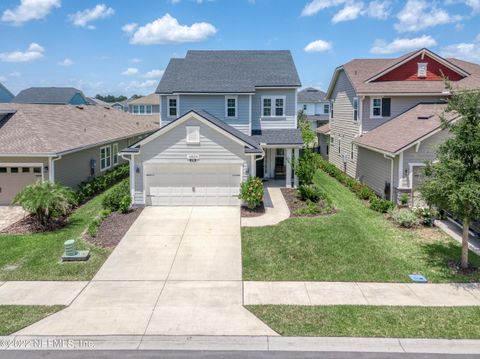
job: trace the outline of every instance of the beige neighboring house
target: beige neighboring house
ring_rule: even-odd
[[[397,58],[385,59],[355,59],[339,67],[335,71],[326,96],[331,103],[330,110],[329,131],[318,132],[320,137],[329,136],[329,161],[348,174],[366,184],[383,197],[396,201],[403,192],[415,197],[416,189],[422,181],[422,168],[427,160],[435,160],[435,146],[444,141],[448,134],[441,130],[440,120],[445,108],[446,101],[450,95],[443,81],[443,76],[447,77],[454,88],[465,89],[480,89],[480,65],[453,58],[443,58],[427,49],[420,49]]]
[[[133,117],[129,114],[100,106],[87,106],[3,103],[0,107],[0,205],[9,205],[13,198],[22,188],[39,180],[55,181],[75,189],[79,183],[92,177],[101,175],[107,170],[126,161],[118,155],[118,151],[139,140],[157,129],[159,125],[158,118],[154,116]]]
[[[128,110],[131,114],[136,115],[156,115],[159,120],[160,106],[160,98],[158,94],[153,93],[134,100],[130,100],[128,103]]]

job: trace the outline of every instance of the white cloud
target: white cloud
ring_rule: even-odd
[[[4,82],[8,80],[7,79],[5,76],[0,76],[0,82]]]
[[[114,13],[114,8],[108,7],[104,4],[97,4],[96,6],[90,9],[86,9],[69,15],[69,18],[73,25],[79,27],[84,27],[90,29],[95,29],[94,25],[90,24],[90,22],[100,19],[103,19],[112,16]]]
[[[480,0],[447,0],[444,2],[448,5],[456,4],[460,3],[465,5],[471,8],[473,14],[477,14],[480,13]]]
[[[332,48],[332,44],[329,42],[322,40],[315,40],[317,41],[310,42],[304,49],[305,52],[322,52],[330,50]]]
[[[314,15],[323,10],[327,8],[337,6],[342,4],[346,2],[346,0],[311,0],[303,9],[301,15],[304,16],[310,16]]]
[[[144,81],[132,81],[128,83],[121,82],[119,85],[120,89],[121,88],[125,91],[131,91],[148,88],[149,89],[154,89],[158,84],[158,80],[146,80]]]
[[[391,10],[391,1],[388,0],[384,1],[379,1],[375,0],[370,2],[366,12],[368,16],[374,18],[378,19],[385,20],[390,16]]]
[[[128,68],[120,74],[127,76],[137,75],[139,72],[140,71],[136,68]]]
[[[427,28],[439,25],[451,23],[461,20],[461,16],[457,15],[451,15],[444,9],[438,8],[434,3],[430,3],[424,0],[408,0],[404,7],[397,16],[398,21],[394,26],[398,32],[415,32]]]
[[[66,67],[70,66],[74,64],[74,61],[68,58],[65,58],[65,59],[59,62],[58,63],[59,66],[63,66]]]
[[[42,19],[49,15],[49,14],[53,8],[57,8],[61,6],[61,0],[21,0],[19,5],[14,9],[8,9],[4,11],[1,20],[4,22],[9,22],[14,25],[19,26],[26,22],[33,20],[37,20]]]
[[[129,60],[131,63],[139,63],[143,62],[143,60],[138,58],[133,58]]]
[[[154,78],[159,79],[163,76],[164,72],[164,70],[155,69],[150,71],[149,71],[143,75],[142,76],[142,77],[147,78]]]
[[[450,45],[443,47],[440,52],[442,56],[447,57],[453,57],[458,58],[469,61],[480,63],[480,33],[473,42],[469,43],[459,43]]]
[[[128,33],[126,34],[130,34],[132,33],[137,29],[138,25],[137,23],[128,23],[130,24],[126,24],[121,28],[123,32]]]
[[[352,2],[348,3],[339,11],[333,16],[332,21],[333,24],[340,22],[353,20],[359,17],[361,14],[364,6],[362,2]]]
[[[22,52],[17,50],[18,51],[0,53],[0,61],[7,62],[28,62],[37,60],[44,57],[44,53],[45,51],[43,47],[36,43],[31,43],[26,51]]]
[[[371,53],[380,54],[389,54],[403,52],[418,49],[425,47],[431,47],[436,45],[437,43],[435,39],[428,35],[424,35],[416,38],[395,38],[392,42],[388,43],[383,40],[376,40],[373,46],[370,50]]]
[[[217,30],[212,24],[204,22],[196,23],[189,26],[187,25],[180,25],[176,19],[168,13],[161,18],[159,18],[152,22],[140,27],[135,31],[130,40],[131,44],[145,45],[156,44],[175,43],[198,42],[203,41],[217,32]]]

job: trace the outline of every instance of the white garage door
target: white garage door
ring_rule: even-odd
[[[10,205],[16,194],[26,186],[42,179],[41,171],[41,167],[33,167],[1,166],[0,164],[0,205]]]
[[[147,205],[154,205],[158,206],[165,205],[177,206],[186,205],[239,205],[240,201],[238,198],[241,179],[241,165],[209,165],[194,163],[177,165],[151,164],[145,164],[145,171],[146,185],[145,183]]]

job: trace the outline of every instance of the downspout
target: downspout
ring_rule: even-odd
[[[394,202],[393,201],[393,191],[394,173],[394,157],[389,156],[385,154],[384,153],[384,158],[387,159],[389,159],[391,161],[390,186],[390,201]]]
[[[49,167],[48,165],[49,171],[49,180],[50,182],[54,182],[55,180],[55,162],[61,159],[62,157],[62,155],[60,155],[55,158],[53,157],[55,156],[48,157],[49,161]]]

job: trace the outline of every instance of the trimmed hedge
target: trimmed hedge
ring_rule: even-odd
[[[130,188],[130,184],[129,179],[125,179],[115,188],[110,191],[103,199],[102,204],[103,208],[107,210],[112,212],[119,211],[122,213],[127,213],[129,210],[131,202]]]
[[[320,169],[336,179],[348,188],[360,199],[369,201],[371,209],[379,212],[386,213],[392,208],[394,207],[394,203],[379,197],[372,189],[344,173],[333,164],[320,157],[318,154],[317,162]]]
[[[88,180],[81,182],[78,186],[76,193],[77,200],[79,204],[86,202],[87,200],[104,191],[129,176],[129,164],[125,163],[106,171],[104,175],[92,178]]]

